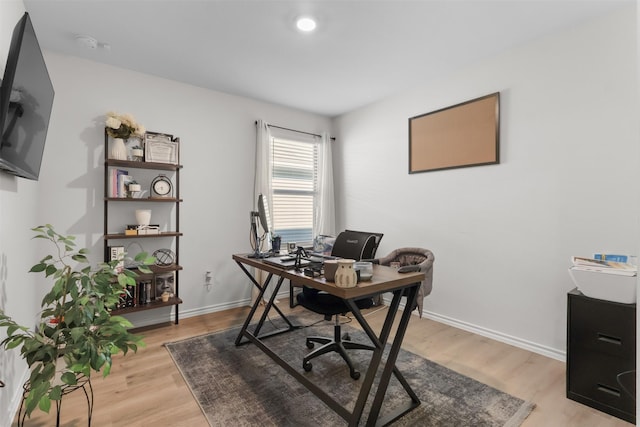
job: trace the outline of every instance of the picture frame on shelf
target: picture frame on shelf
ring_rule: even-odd
[[[160,299],[163,293],[167,292],[170,296],[174,296],[175,290],[174,284],[175,282],[175,276],[174,272],[168,272],[155,275],[155,295],[156,299]]]
[[[150,162],[172,164],[178,165],[179,142],[175,140],[172,135],[168,134],[152,132],[147,132],[145,135],[145,162]]]

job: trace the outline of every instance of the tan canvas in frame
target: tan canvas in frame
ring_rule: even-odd
[[[409,173],[425,172],[446,169],[493,164],[499,163],[499,93],[495,93],[418,116],[409,119]]]

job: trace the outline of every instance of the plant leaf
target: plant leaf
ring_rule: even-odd
[[[86,256],[82,254],[77,254],[72,256],[72,259],[78,262],[88,262],[88,260]]]
[[[47,277],[52,275],[58,272],[58,270],[55,265],[51,265],[53,264],[46,266],[46,275]]]
[[[32,267],[31,266],[30,272],[40,272],[44,271],[47,267],[47,265],[43,263],[38,263],[40,264],[37,264]]]
[[[38,406],[40,410],[45,411],[43,412],[49,413],[50,408],[51,406],[51,402],[50,398],[46,395],[45,395],[40,398]]]
[[[65,384],[71,385],[75,385],[77,384],[77,380],[76,375],[72,372],[66,372],[62,374],[61,379]]]
[[[49,398],[52,400],[60,400],[62,396],[61,386],[60,385],[56,385],[50,390],[49,394]]]

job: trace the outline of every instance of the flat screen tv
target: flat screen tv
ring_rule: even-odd
[[[0,92],[0,128],[1,132],[0,157],[0,169],[21,177],[38,181],[48,127],[53,104],[54,90],[29,14],[25,13],[15,27],[11,41]]]

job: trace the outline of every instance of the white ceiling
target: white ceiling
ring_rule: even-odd
[[[25,8],[30,14],[43,49],[85,58],[223,92],[244,96],[329,116],[338,115],[407,89],[416,84],[445,75],[476,61],[603,14],[623,5],[633,4],[634,0],[319,0],[230,0],[226,1],[164,0],[24,0]],[[313,34],[300,34],[294,28],[295,18],[303,14],[314,15],[319,26]],[[75,42],[76,35],[89,35],[112,48],[87,49]]]

